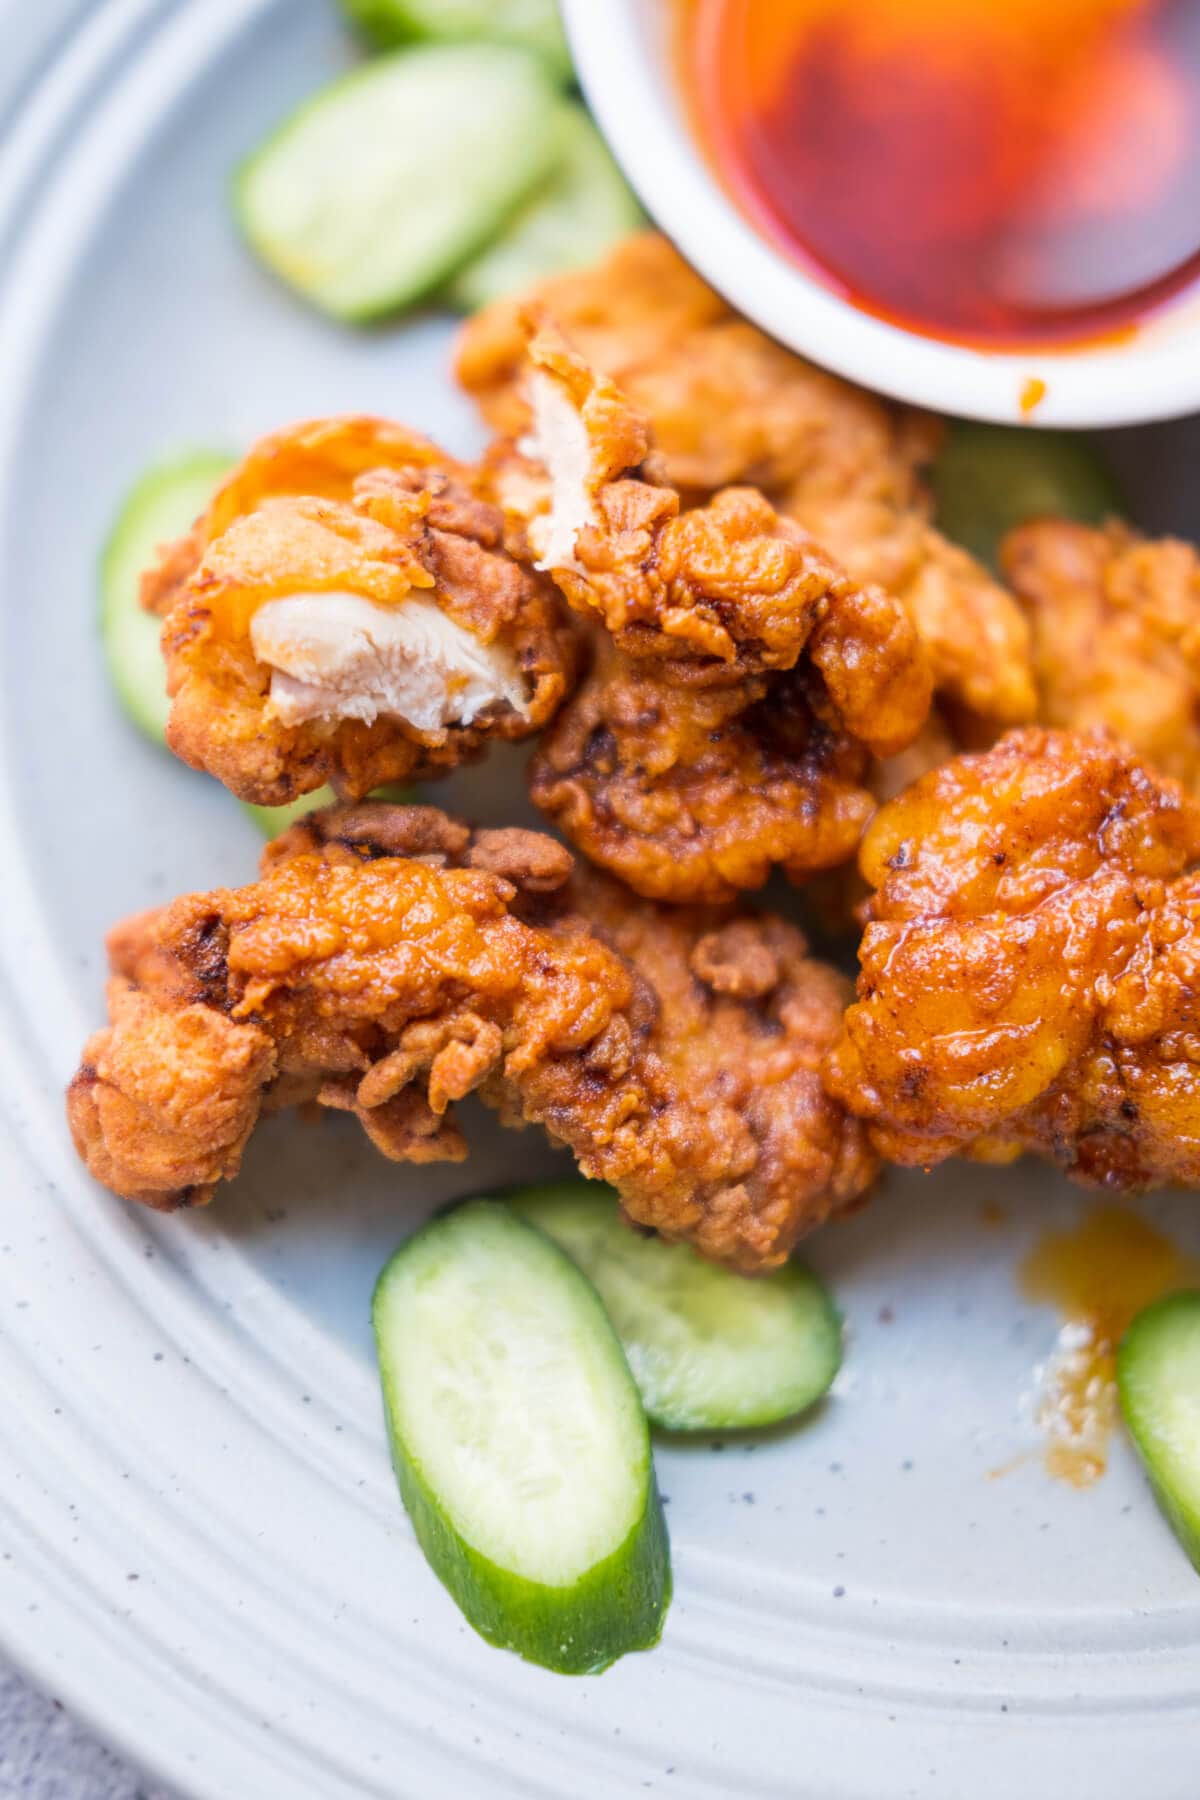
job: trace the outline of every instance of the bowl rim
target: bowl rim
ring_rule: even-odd
[[[1129,340],[1040,351],[994,351],[941,342],[861,311],[790,262],[743,217],[711,171],[671,95],[671,85],[650,39],[662,35],[668,0],[560,0],[580,83],[607,142],[648,212],[707,281],[743,314],[792,349],[842,376],[903,401],[946,413],[993,422],[1042,427],[1095,427],[1144,423],[1181,416],[1200,408],[1200,299],[1193,288]],[[1030,383],[1042,384],[1041,398],[1029,405]]]

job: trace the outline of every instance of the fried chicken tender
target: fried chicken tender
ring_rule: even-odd
[[[1030,618],[1040,718],[1048,725],[1073,729],[1108,727],[1162,772],[1200,794],[1200,560],[1194,547],[1177,540],[1147,541],[1117,521],[1097,529],[1057,519],[1033,522],[1009,534],[1001,550],[1005,569]]]
[[[531,769],[532,799],[590,858],[647,898],[712,903],[761,884],[776,863],[798,880],[848,860],[874,807],[864,779],[872,756],[900,750],[921,730],[931,703],[929,667],[905,608],[879,588],[857,588],[793,521],[783,520],[753,488],[725,489],[704,506],[683,512],[678,493],[658,481],[648,424],[607,379],[596,375],[553,330],[543,330],[530,344],[534,429],[517,450],[501,446],[488,462],[494,486],[524,552],[550,571],[573,609],[594,623],[594,658],[590,673],[543,740]]]
[[[758,676],[730,685],[682,686],[655,674],[653,665],[630,661],[601,643],[592,669],[544,739],[530,767],[530,793],[535,804],[573,843],[639,894],[667,901],[716,903],[763,885],[776,865],[797,882],[851,859],[875,804],[864,783],[869,757],[863,746],[844,731],[818,677],[806,667],[770,682]]]
[[[574,680],[574,648],[552,585],[505,553],[501,514],[481,496],[474,471],[451,460],[426,440],[379,419],[351,417],[304,424],[260,442],[229,479],[189,534],[168,549],[143,583],[143,602],[161,614],[172,708],[166,738],[183,760],[213,774],[243,800],[282,805],[326,782],[352,798],[386,782],[434,775],[477,754],[489,739],[520,739],[542,727]]]
[[[858,995],[825,1068],[829,1089],[869,1125],[881,1154],[903,1164],[930,1165],[952,1154],[1005,1162],[1026,1150],[1045,1156],[1077,1180],[1117,1190],[1200,1180],[1200,862],[1200,803],[1107,736],[1028,730],[1010,734],[989,752],[961,757],[923,779],[879,812],[864,841],[861,866],[874,891],[861,950]]]
[[[663,237],[647,232],[627,240],[596,268],[554,276],[522,299],[499,301],[467,323],[460,339],[456,373],[493,428],[515,439],[528,429],[531,418],[524,312],[531,301],[552,318],[585,360],[613,380],[652,426],[665,480],[693,504],[726,486],[748,484],[763,492],[781,514],[798,522],[858,584],[885,586],[905,604],[929,656],[937,689],[950,703],[1000,727],[1034,718],[1027,624],[1012,597],[974,560],[933,528],[920,472],[936,448],[941,423],[912,409],[893,405],[805,362],[743,320],[697,276]]]
[[[809,956],[801,934],[776,917],[640,905],[602,876],[571,873],[571,855],[556,842],[522,830],[475,832],[431,809],[370,804],[315,813],[266,850],[261,880],[247,888],[187,896],[112,933],[111,1023],[89,1041],[67,1100],[76,1146],[93,1173],[114,1191],[162,1209],[204,1204],[234,1173],[260,1110],[308,1101],[353,1112],[382,1153],[398,1161],[456,1160],[466,1154],[452,1104],[474,1090],[511,1125],[538,1124],[573,1151],[585,1173],[614,1184],[631,1219],[747,1271],[778,1265],[800,1234],[863,1196],[876,1170],[863,1128],[824,1094],[818,1065],[837,1031],[849,984]]]

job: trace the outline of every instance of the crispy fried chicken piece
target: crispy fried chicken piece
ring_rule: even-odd
[[[574,650],[553,586],[505,553],[501,514],[481,497],[474,471],[449,459],[426,440],[379,419],[343,418],[305,424],[262,441],[236,470],[189,534],[167,550],[144,582],[143,602],[161,614],[172,709],[166,737],[184,761],[213,773],[241,799],[279,805],[329,782],[353,798],[382,783],[437,774],[477,754],[488,740],[525,738],[548,720],[573,680]]]
[[[1034,521],[1009,534],[1002,549],[1005,569],[1030,618],[1040,717],[1047,725],[1076,729],[1106,726],[1158,769],[1200,794],[1200,560],[1194,547],[1176,540],[1147,541],[1117,521],[1098,529],[1060,520]]]
[[[809,957],[801,934],[778,918],[639,905],[601,876],[571,876],[570,854],[539,834],[516,830],[475,832],[431,810],[371,804],[316,813],[267,849],[261,880],[247,888],[192,895],[118,928],[112,938],[111,1024],[90,1040],[67,1100],[76,1145],[95,1175],[116,1191],[162,1209],[203,1204],[235,1170],[260,1108],[309,1101],[353,1112],[384,1154],[397,1160],[455,1159],[465,1154],[452,1103],[474,1090],[511,1125],[535,1123],[572,1149],[585,1173],[614,1183],[631,1218],[747,1271],[778,1264],[800,1234],[863,1195],[876,1168],[862,1128],[824,1095],[818,1070],[848,995],[841,977]]]
[[[653,664],[624,658],[601,640],[590,672],[542,741],[530,767],[531,799],[573,844],[641,895],[668,901],[717,903],[763,885],[776,865],[798,882],[852,859],[875,804],[864,783],[870,755],[844,728],[819,678],[809,665],[775,679],[749,677],[732,685],[681,685],[657,673]]]
[[[881,399],[804,362],[742,319],[692,271],[663,237],[648,233],[630,238],[595,268],[554,276],[522,299],[499,301],[468,322],[460,339],[457,374],[494,429],[515,438],[528,429],[531,417],[523,316],[526,302],[535,301],[590,363],[614,381],[651,423],[666,481],[694,504],[726,485],[750,484],[810,533],[857,583],[883,585],[903,600],[926,647],[938,689],[951,703],[1001,727],[1034,717],[1027,625],[1013,599],[979,564],[933,529],[919,471],[935,450],[941,422]]]
[[[1003,1162],[1026,1150],[1045,1156],[1078,1180],[1114,1189],[1200,1181],[1200,872],[1200,804],[1112,738],[1028,729],[1010,734],[989,752],[961,757],[923,779],[879,812],[864,841],[861,863],[874,892],[862,946],[858,996],[825,1069],[830,1090],[869,1124],[876,1148],[896,1162],[928,1166],[954,1153]]]
[[[797,880],[849,859],[874,805],[863,781],[872,755],[898,751],[916,735],[929,712],[929,668],[906,611],[881,589],[856,587],[792,521],[783,520],[754,489],[724,489],[705,506],[682,512],[678,493],[659,483],[647,424],[608,380],[598,376],[549,329],[532,342],[534,430],[518,449],[500,446],[489,461],[494,487],[523,551],[551,572],[574,610],[595,622],[592,671],[544,739],[530,772],[532,799],[592,859],[649,899],[716,902],[762,882],[776,863]]]

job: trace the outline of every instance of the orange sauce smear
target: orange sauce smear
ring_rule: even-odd
[[[1110,1435],[1117,1421],[1116,1350],[1126,1329],[1141,1309],[1168,1292],[1200,1285],[1200,1259],[1185,1254],[1163,1234],[1127,1208],[1097,1204],[1070,1230],[1045,1232],[1022,1263],[1019,1279],[1026,1299],[1056,1306],[1064,1322],[1056,1351],[1045,1367],[1037,1419],[1046,1436],[1044,1462],[1049,1473],[1078,1487],[1088,1486],[1105,1472]]]
[[[937,338],[1005,348],[1065,345],[1126,332],[1200,276],[1200,7],[1195,0],[678,0],[681,77],[693,119],[719,176],[746,215],[795,261],[862,309]]]

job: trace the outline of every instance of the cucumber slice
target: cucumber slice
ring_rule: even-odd
[[[594,1283],[623,1344],[648,1415],[658,1425],[677,1431],[763,1426],[805,1411],[827,1391],[841,1363],[841,1320],[824,1289],[812,1274],[794,1262],[766,1277],[750,1279],[704,1261],[691,1248],[640,1235],[622,1221],[613,1192],[598,1183],[572,1182],[522,1190],[505,1197],[513,1210],[556,1242]]]
[[[431,1566],[477,1631],[489,1641],[563,1674],[598,1672],[624,1653],[657,1643],[671,1594],[669,1551],[644,1414],[620,1346],[594,1289],[559,1250],[500,1204],[476,1201],[432,1221],[394,1255],[378,1280],[372,1310],[398,1486]]]
[[[329,786],[322,787],[281,806],[262,806],[241,802],[242,808],[268,839],[273,839],[309,813],[321,807],[334,804],[337,797]]]
[[[515,45],[540,55],[559,80],[567,81],[572,75],[572,61],[556,0],[341,0],[349,20],[377,44],[386,47],[417,39],[452,41],[480,40]]]
[[[423,47],[381,57],[333,83],[300,108],[243,166],[235,182],[235,206],[248,241],[276,273],[321,309],[346,321],[366,321],[411,303],[438,286],[503,226],[509,215],[554,166],[559,148],[560,104],[556,87],[538,60],[517,48],[466,44]]]
[[[1173,1293],[1149,1306],[1134,1320],[1120,1345],[1117,1362],[1119,1396],[1123,1413],[1159,1503],[1196,1569],[1200,1572],[1200,1292]]]
[[[260,806],[249,803],[240,803],[244,812],[249,816],[268,839],[279,836],[293,824],[315,810],[335,803],[337,798],[332,788],[326,785],[281,806]],[[408,804],[412,797],[409,790],[397,784],[390,784],[373,791],[368,798],[396,804]]]
[[[219,482],[232,466],[232,458],[218,451],[202,450],[181,455],[152,469],[140,479],[126,498],[103,551],[100,575],[100,627],[108,670],[115,692],[129,718],[150,740],[163,745],[163,733],[170,706],[165,690],[165,670],[160,646],[161,622],[140,606],[140,579],[162,545],[186,532],[207,506]]]
[[[599,259],[613,244],[645,222],[638,203],[585,109],[572,101],[564,103],[561,160],[554,174],[523,206],[497,240],[454,277],[446,294],[451,306],[470,313],[501,297],[527,288],[544,277],[562,269],[583,266]]]
[[[999,543],[1009,530],[1035,517],[1055,516],[1092,524],[1121,509],[1121,495],[1105,461],[1085,438],[1067,433],[954,421],[929,472],[939,529],[991,567],[997,569]]]

